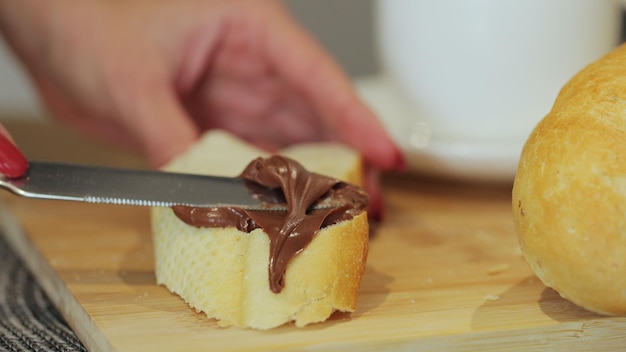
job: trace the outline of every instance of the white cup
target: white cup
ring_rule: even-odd
[[[380,0],[377,4],[379,46],[383,67],[397,84],[411,105],[416,120],[428,123],[434,139],[488,143],[516,142],[525,140],[532,129],[550,109],[561,87],[579,70],[613,48],[618,43],[621,17],[619,1],[613,0]]]

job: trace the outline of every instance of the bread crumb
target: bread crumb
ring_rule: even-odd
[[[483,299],[486,301],[496,301],[500,300],[500,296],[498,295],[488,294],[483,297]]]
[[[492,275],[496,275],[501,273],[509,269],[510,268],[510,264],[506,263],[501,263],[490,267],[487,271],[487,274]]]

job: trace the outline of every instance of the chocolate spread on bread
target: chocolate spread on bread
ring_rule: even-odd
[[[189,225],[199,227],[236,227],[241,231],[250,232],[258,228],[263,229],[270,239],[269,277],[270,287],[273,292],[279,293],[284,286],[284,276],[288,262],[311,242],[316,232],[322,228],[352,218],[362,212],[369,202],[367,194],[359,187],[336,179],[309,172],[301,165],[295,161],[282,156],[275,155],[267,158],[258,158],[250,163],[239,177],[247,181],[251,193],[271,205],[286,205],[288,211],[248,210],[235,207],[215,207],[211,208],[180,206],[173,207],[176,216]],[[312,206],[321,203],[341,204],[340,206],[327,208],[319,207],[311,211]]]

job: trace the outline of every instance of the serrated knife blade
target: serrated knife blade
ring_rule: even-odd
[[[268,205],[252,195],[243,179],[224,177],[189,174],[137,169],[128,169],[50,162],[30,161],[27,173],[22,178],[0,178],[0,186],[20,196],[29,198],[89,202],[94,203],[164,207],[179,205],[206,207],[235,206],[246,209],[268,209]]]

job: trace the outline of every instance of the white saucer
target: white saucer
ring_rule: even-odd
[[[431,133],[429,125],[425,122],[416,121],[408,104],[401,96],[388,78],[383,75],[378,75],[357,79],[354,84],[360,95],[378,115],[389,132],[396,141],[404,150],[409,170],[432,175],[467,180],[493,182],[511,182],[514,178],[519,157],[524,141],[508,143],[475,143],[450,140],[439,138]]]

